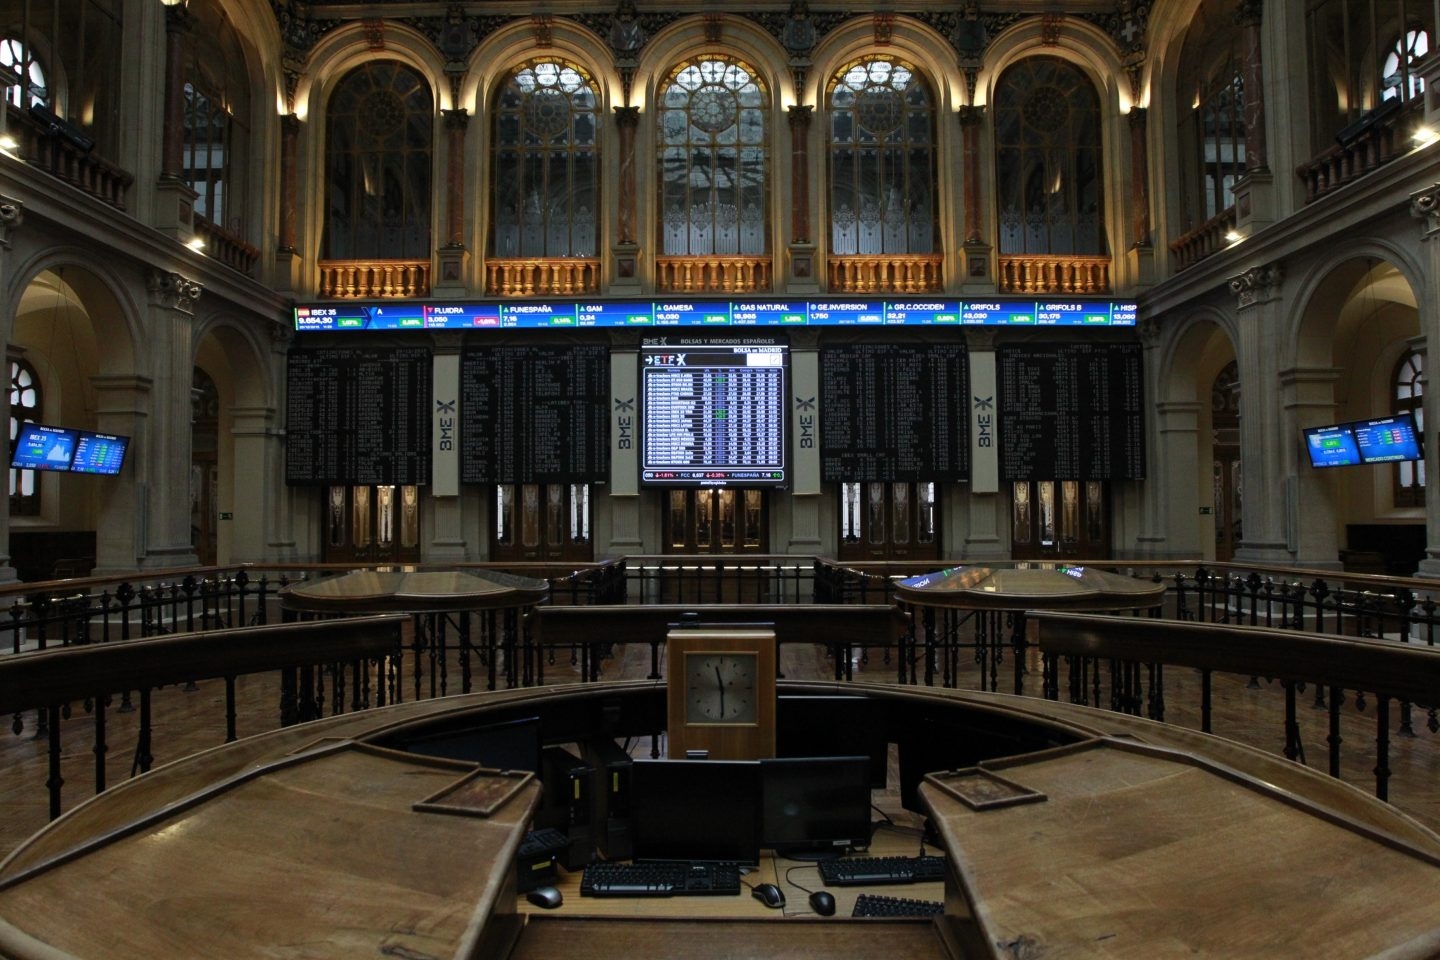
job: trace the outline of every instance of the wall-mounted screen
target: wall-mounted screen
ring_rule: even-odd
[[[129,437],[110,434],[81,431],[78,436],[71,465],[72,472],[102,475],[118,475],[123,465],[129,442]]]
[[[1354,434],[1350,424],[1338,424],[1304,429],[1304,434],[1310,465],[1315,468],[1359,465],[1361,461]]]
[[[1410,461],[1423,459],[1422,443],[1413,417],[1409,412],[1387,417],[1361,421],[1353,424],[1354,437],[1361,461],[1366,464],[1389,462]]]
[[[767,336],[725,340],[676,337],[643,340],[641,351],[641,399],[642,484],[659,487],[694,486],[781,486],[788,482],[787,406],[789,346]]]
[[[22,423],[15,439],[11,464],[12,468],[40,470],[65,471],[70,469],[79,433],[74,430],[32,423]]]

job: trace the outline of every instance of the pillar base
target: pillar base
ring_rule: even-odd
[[[463,296],[468,292],[464,280],[468,252],[464,245],[446,245],[438,249],[436,282],[432,286],[432,294],[439,296]]]
[[[635,244],[616,244],[611,247],[613,270],[610,286],[612,290],[621,290],[638,293],[641,287],[642,266],[639,246]]]
[[[796,242],[789,245],[787,257],[787,291],[794,293],[818,293],[820,289],[819,279],[820,265],[817,260],[815,244],[807,242]]]

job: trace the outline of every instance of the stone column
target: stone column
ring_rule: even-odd
[[[1287,471],[1285,451],[1290,451],[1292,465],[1296,441],[1285,433],[1281,410],[1276,341],[1281,317],[1282,272],[1278,262],[1250,269],[1227,282],[1237,301],[1239,339],[1236,349],[1240,389],[1240,434],[1243,457],[1242,500],[1243,536],[1234,556],[1238,562],[1285,564],[1294,560],[1287,536],[1287,517],[1297,494],[1292,485],[1293,473]]]
[[[617,227],[618,238],[614,248],[616,284],[620,286],[639,286],[638,248],[636,220],[636,138],[639,122],[639,108],[632,106],[614,107],[619,139],[619,181]]]
[[[1288,539],[1293,546],[1296,563],[1308,567],[1340,569],[1339,550],[1343,544],[1337,536],[1337,509],[1334,471],[1318,471],[1306,468],[1297,452],[1291,455],[1288,472],[1294,479],[1293,503],[1286,502],[1290,510]],[[1340,379],[1340,369],[1327,368],[1293,368],[1280,371],[1280,386],[1284,413],[1281,436],[1298,437],[1304,427],[1336,423],[1335,385]]]
[[[148,507],[144,520],[144,540],[139,558],[141,568],[161,568],[196,564],[197,560],[190,537],[191,395],[194,363],[191,343],[195,304],[203,290],[202,284],[176,273],[153,269],[146,279],[150,302],[147,327],[154,363],[149,409],[158,428],[150,433],[142,450]]]
[[[140,566],[146,550],[150,510],[163,511],[165,506],[157,501],[150,488],[149,478],[156,459],[151,450],[155,442],[150,435],[151,419],[149,415],[152,384],[150,379],[132,375],[101,375],[90,378],[96,397],[96,428],[101,432],[131,437],[127,464],[118,476],[101,479],[96,498],[96,576],[133,572]],[[184,462],[185,487],[181,501],[188,542],[189,512],[189,461]],[[187,391],[187,408],[180,425],[188,434],[190,422]],[[189,564],[199,561],[191,551]]]
[[[1440,451],[1433,425],[1440,424],[1440,395],[1430,389],[1428,345],[1431,341],[1440,343],[1440,181],[1412,194],[1409,199],[1412,216],[1421,221],[1422,264],[1429,264],[1423,272],[1426,282],[1424,287],[1416,290],[1420,332],[1425,348],[1424,422],[1432,431],[1424,442],[1426,476],[1431,487],[1425,498],[1427,536],[1426,555],[1419,565],[1417,576],[1440,578],[1440,492],[1440,472]],[[1432,88],[1427,87],[1426,96],[1430,98]]]
[[[809,201],[810,186],[808,144],[813,116],[813,107],[806,105],[792,105],[787,114],[791,136],[792,166],[791,201],[791,235],[788,270],[789,276],[788,286],[792,293],[818,289],[815,267],[815,246],[812,236],[812,220]]]
[[[1203,404],[1197,400],[1172,401],[1154,403],[1156,448],[1149,459],[1152,468],[1145,486],[1145,521],[1136,543],[1141,556],[1150,559],[1186,558],[1204,555],[1204,546],[1199,537],[1199,519],[1202,503],[1196,481],[1201,469],[1198,454],[1200,444],[1199,425]]]
[[[13,280],[14,256],[11,251],[12,235],[23,222],[24,205],[22,201],[0,194],[0,289],[9,288]],[[10,529],[9,500],[8,495],[0,509],[0,583],[14,582],[18,579],[16,571],[10,563],[9,540]],[[0,310],[0,333],[5,343],[10,343],[13,337],[15,309]],[[9,418],[9,391],[5,390],[0,398],[0,411],[8,424]]]
[[[183,2],[164,6],[166,30],[166,53],[164,87],[164,119],[162,131],[161,171],[157,188],[155,226],[160,231],[184,240],[190,239],[193,231],[194,204],[198,194],[184,182],[185,41],[190,31],[189,15]]]
[[[466,247],[464,229],[465,138],[469,116],[464,108],[441,111],[446,135],[446,161],[445,242],[440,246],[438,280],[435,286],[437,293],[464,293],[463,272]]]
[[[983,231],[981,185],[981,137],[985,111],[985,106],[964,106],[957,112],[962,131],[962,179],[963,225],[962,262],[960,266],[962,286],[983,287],[988,290],[992,273],[990,260],[991,246],[985,242]]]
[[[1268,167],[1265,107],[1262,62],[1262,42],[1261,29],[1263,0],[1241,0],[1235,20],[1242,30],[1243,56],[1244,121],[1246,129],[1246,173],[1234,184],[1237,230],[1246,235],[1276,219],[1273,177]]]
[[[285,489],[274,481],[283,479],[284,442],[282,433],[276,429],[276,409],[269,407],[250,408],[234,408],[231,412],[231,427],[233,466],[232,498],[229,509],[232,519],[221,525],[229,548],[222,561],[232,564],[268,561],[266,531],[278,506],[276,491]]]

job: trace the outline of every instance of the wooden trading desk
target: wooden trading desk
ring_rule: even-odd
[[[741,894],[728,896],[628,897],[590,897],[580,895],[581,871],[568,872],[561,870],[556,885],[565,900],[559,908],[548,909],[532,905],[522,893],[517,899],[519,912],[535,915],[574,917],[635,917],[742,918],[759,922],[783,919],[818,918],[808,903],[809,892],[825,889],[836,897],[837,909],[831,920],[849,920],[857,895],[864,893],[931,901],[943,901],[945,891],[943,881],[899,885],[825,887],[815,863],[774,857],[766,850],[757,869],[743,876]],[[920,848],[914,832],[902,832],[882,826],[875,831],[869,852],[869,856],[914,856]],[[787,899],[783,908],[769,908],[752,896],[749,887],[768,882],[778,884]]]

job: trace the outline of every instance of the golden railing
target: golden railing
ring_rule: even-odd
[[[828,259],[828,279],[829,291],[837,293],[928,293],[943,290],[942,255],[931,255],[845,256],[833,256]]]
[[[1168,245],[1175,259],[1176,269],[1184,269],[1225,248],[1231,242],[1225,238],[1236,227],[1236,208],[1232,205],[1200,226],[1183,235]]]
[[[564,259],[531,258],[527,259],[491,259],[486,261],[486,293],[493,296],[567,295],[594,293],[600,289],[600,261],[596,259],[568,258]]]
[[[998,259],[999,276],[998,287],[1000,293],[1034,293],[1085,294],[1110,292],[1110,257],[1058,255],[1024,256],[1002,255]]]
[[[656,259],[656,286],[658,291],[691,293],[708,292],[751,292],[772,290],[773,268],[771,257],[767,256],[708,256],[662,257]]]
[[[379,299],[421,297],[430,293],[431,262],[426,260],[332,260],[319,262],[319,296],[327,298],[360,299]]]

